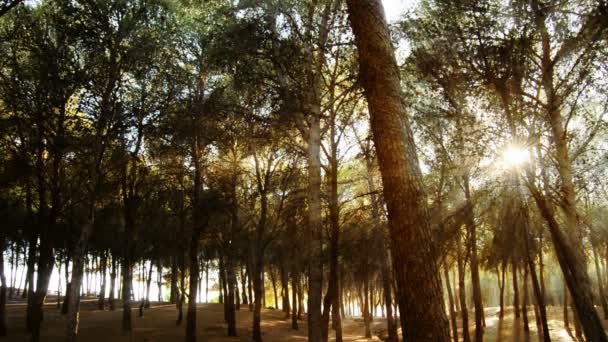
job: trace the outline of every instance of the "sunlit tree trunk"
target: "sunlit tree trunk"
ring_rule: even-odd
[[[560,205],[563,211],[565,220],[565,234],[558,237],[559,227],[555,222],[549,222],[549,226],[555,224],[555,229],[550,228],[554,242],[557,256],[573,300],[575,311],[584,331],[587,340],[595,342],[600,341],[604,342],[608,340],[600,319],[593,305],[593,297],[590,279],[587,272],[586,262],[579,229],[578,215],[576,205],[576,192],[572,174],[572,163],[568,149],[569,138],[563,122],[561,110],[563,104],[563,100],[554,85],[554,74],[557,58],[552,50],[551,38],[546,22],[548,20],[546,10],[541,7],[538,1],[532,1],[532,8],[536,16],[535,23],[540,32],[542,50],[541,57],[541,82],[546,98],[546,118],[551,130],[552,143],[555,153],[554,157],[557,164],[560,183]],[[554,216],[546,210],[544,216]]]
[[[461,245],[461,238],[459,235],[457,238],[457,255],[458,277],[458,286],[460,309],[461,317],[462,321],[463,339],[464,342],[470,342],[471,338],[470,337],[469,329],[468,312],[466,297],[465,270],[462,246]]]
[[[444,275],[448,296],[449,312],[450,322],[451,320],[452,336],[454,342],[458,342],[459,338],[458,334],[457,319],[455,310],[454,305],[454,299],[450,282],[448,267],[447,263],[444,262]]]
[[[383,181],[384,195],[387,204],[392,251],[398,292],[402,328],[405,341],[450,341],[449,325],[444,308],[442,291],[438,271],[437,255],[432,239],[425,194],[422,186],[420,170],[412,134],[402,101],[400,77],[382,4],[379,0],[347,0],[348,10],[358,49],[361,79],[368,102],[372,131]]]

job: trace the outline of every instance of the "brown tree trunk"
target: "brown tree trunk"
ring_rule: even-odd
[[[281,260],[280,272],[281,284],[282,309],[285,314],[285,319],[289,319],[291,309],[290,307],[289,288],[289,284],[288,273],[286,269],[286,264],[285,260]]]
[[[116,256],[112,254],[111,264],[110,283],[110,287],[108,301],[110,311],[114,311],[116,309],[115,304],[115,286],[117,274],[117,263]]]
[[[473,203],[471,198],[469,180],[468,175],[463,177],[464,188],[466,203],[466,215],[465,224],[469,233],[470,243],[470,262],[471,278],[473,290],[473,296],[475,311],[475,342],[482,342],[483,340],[484,315],[479,274],[479,270],[477,252],[477,227],[475,223]]]
[[[163,303],[162,292],[162,267],[160,257],[157,261],[157,279],[158,297],[158,301],[159,305],[162,301]]]
[[[173,256],[171,260],[171,277],[170,292],[170,296],[169,300],[171,304],[177,304],[178,292],[178,274],[177,257]]]
[[[237,336],[236,327],[236,314],[235,299],[237,290],[236,287],[236,276],[235,271],[234,258],[231,251],[226,251],[229,255],[226,256],[226,265],[225,263],[227,286],[227,293],[224,299],[226,305],[225,307],[227,311],[226,319],[227,323],[227,336]]]
[[[512,275],[514,296],[513,301],[514,312],[515,318],[519,318],[520,317],[519,296],[519,290],[517,274],[517,265],[515,261],[512,261]]]
[[[506,261],[503,260],[501,264],[501,276],[499,280],[500,281],[499,285],[500,291],[500,304],[499,319],[505,318],[504,317],[504,294],[506,275]]]
[[[277,282],[275,273],[273,269],[272,268],[269,272],[271,283],[273,289],[274,299],[274,309],[278,309],[279,308],[278,299],[277,287],[276,280]]]
[[[6,313],[7,291],[7,282],[4,269],[4,253],[6,245],[6,238],[0,235],[0,337],[7,335],[7,317]]]
[[[243,305],[248,305],[247,286],[247,276],[245,271],[243,267],[241,269],[241,283],[242,295],[241,293],[242,301]]]
[[[562,234],[551,210],[546,203],[541,203],[540,211],[548,222],[559,263],[565,277],[568,288],[573,299],[574,308],[588,341],[599,342],[604,342],[608,340],[600,319],[594,307],[590,277],[587,272],[586,262],[579,227],[579,217],[576,206],[576,192],[572,172],[572,161],[569,154],[569,135],[563,122],[561,109],[564,102],[562,95],[554,85],[554,71],[559,57],[552,51],[551,38],[547,25],[547,12],[535,0],[531,6],[536,15],[535,23],[540,32],[542,51],[541,61],[542,77],[541,82],[546,98],[546,118],[551,130],[552,140],[559,177],[560,189],[560,206],[564,212],[565,234]],[[539,205],[538,193],[534,198]]]
[[[366,93],[371,120],[371,127],[376,148],[383,181],[385,199],[387,204],[391,243],[397,285],[402,329],[405,341],[450,341],[449,326],[444,307],[441,285],[438,274],[437,254],[432,239],[425,195],[423,189],[420,170],[412,134],[402,101],[399,70],[396,63],[390,35],[381,1],[377,0],[348,0],[348,10],[358,49],[361,80]]]
[[[101,265],[100,269],[101,275],[102,280],[101,281],[100,291],[98,301],[98,309],[100,310],[104,310],[105,306],[105,298],[106,282],[107,258],[107,256],[108,258],[107,251],[101,256]]]
[[[132,292],[133,270],[133,266],[131,260],[130,262],[131,257],[129,255],[125,255],[123,259],[122,268],[122,304],[123,308],[122,321],[122,329],[123,333],[127,333],[131,332],[132,328],[132,302],[131,298]]]
[[[367,274],[364,276],[361,300],[363,301],[362,311],[363,310],[362,314],[364,322],[365,334],[365,338],[370,339],[371,337],[370,319],[369,300],[369,280]]]
[[[153,264],[151,260],[150,259],[149,265],[148,274],[146,278],[146,288],[144,304],[144,308],[150,308],[150,292],[152,277]]]
[[[447,291],[448,293],[449,315],[451,323],[452,333],[452,337],[454,342],[458,342],[459,338],[458,334],[457,319],[455,310],[454,305],[454,299],[452,291],[447,263],[444,266],[444,276],[446,284]]]
[[[598,290],[599,298],[601,302],[604,314],[604,318],[608,320],[608,302],[605,291],[603,283],[602,275],[599,258],[596,246],[592,245],[592,250],[593,254],[596,273],[598,285]]]
[[[299,329],[298,324],[298,289],[297,291],[298,285],[297,286],[298,281],[298,277],[297,274],[293,268],[292,270],[291,276],[292,294],[292,304],[291,306],[292,310],[291,317],[292,325],[292,329],[297,330]]]
[[[323,275],[322,244],[321,197],[320,195],[321,181],[320,147],[321,141],[320,130],[320,105],[318,101],[313,101],[309,115],[308,146],[308,189],[307,193],[308,213],[308,228],[307,232],[308,252],[308,275],[309,279],[308,298],[308,340],[311,342],[323,342],[323,329],[321,308]]]
[[[529,303],[528,286],[528,268],[524,267],[523,285],[523,294],[522,313],[523,317],[524,329],[525,332],[529,332],[529,323],[527,311],[528,309],[527,307]]]
[[[462,322],[463,338],[463,342],[470,342],[471,338],[470,337],[469,329],[468,312],[466,297],[465,271],[465,267],[462,254],[463,254],[460,238],[459,236],[457,239],[457,255],[458,277],[458,281],[459,299],[461,316]]]

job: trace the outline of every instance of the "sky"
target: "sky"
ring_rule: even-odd
[[[418,0],[381,0],[384,6],[387,19],[389,23],[398,20],[401,15],[406,11],[413,8],[417,4]]]

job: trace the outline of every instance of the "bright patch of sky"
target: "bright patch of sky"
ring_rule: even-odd
[[[382,0],[384,7],[388,23],[392,23],[400,19],[403,14],[407,11],[412,9],[418,4],[419,0]]]

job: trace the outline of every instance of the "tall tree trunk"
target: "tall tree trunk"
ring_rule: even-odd
[[[178,273],[177,258],[178,257],[174,256],[171,259],[171,275],[170,294],[170,298],[169,300],[171,304],[177,304],[178,290]]]
[[[294,267],[293,265],[291,274],[292,296],[292,303],[291,307],[292,311],[291,317],[292,325],[292,329],[297,330],[299,329],[298,324],[298,291],[298,287],[297,282],[298,284],[297,274],[295,271],[295,265]]]
[[[8,287],[4,269],[4,253],[6,245],[6,238],[0,234],[0,337],[7,335],[7,317],[6,313],[7,291]]]
[[[370,325],[371,321],[370,316],[369,283],[369,275],[365,271],[363,290],[363,311],[362,315],[364,320],[365,338],[370,339],[371,337],[371,330]]]
[[[185,278],[186,270],[185,261],[185,257],[183,254],[180,258],[180,283],[178,296],[176,305],[177,309],[177,314],[176,325],[179,326],[181,325],[183,318],[183,304],[185,303],[186,285]]]
[[[519,290],[517,274],[517,265],[515,261],[513,259],[512,264],[512,271],[513,289],[514,293],[513,302],[514,312],[515,318],[519,318],[520,317],[519,296]]]
[[[529,323],[527,311],[528,309],[527,307],[529,303],[528,286],[528,268],[524,267],[523,285],[523,294],[522,313],[523,317],[524,329],[525,332],[529,332]]]
[[[157,261],[157,279],[158,297],[158,301],[159,303],[163,302],[162,293],[162,266],[160,258]]]
[[[309,279],[308,298],[308,340],[311,342],[323,342],[322,334],[323,330],[321,306],[323,275],[322,242],[321,199],[320,195],[321,179],[320,146],[321,142],[320,121],[320,105],[318,101],[313,101],[309,115],[308,146],[308,190],[307,194],[308,204],[308,228],[307,232],[308,254],[308,275]]]
[[[101,257],[101,265],[100,269],[101,275],[101,283],[99,296],[98,301],[98,309],[100,310],[104,310],[105,306],[105,299],[106,283],[107,277],[106,279],[107,263],[108,254],[106,250],[103,255]]]
[[[482,299],[480,282],[477,249],[477,226],[475,222],[474,213],[473,202],[470,191],[469,179],[468,175],[463,176],[463,180],[466,203],[466,214],[465,225],[466,225],[470,240],[470,261],[471,279],[473,290],[473,296],[475,311],[475,342],[482,342],[483,338],[484,316]]]
[[[131,298],[132,294],[133,270],[133,266],[130,255],[125,254],[123,259],[122,268],[122,304],[123,308],[122,321],[122,329],[123,333],[127,333],[131,332],[132,328],[132,302]]]
[[[190,241],[189,266],[189,284],[188,301],[186,327],[186,342],[196,342],[197,340],[196,322],[197,318],[197,311],[196,307],[197,303],[197,289],[199,278],[199,268],[198,257],[199,251],[198,247],[200,235],[200,230],[194,227]],[[201,223],[195,223],[196,226]]]
[[[270,274],[271,284],[273,289],[274,299],[274,309],[278,309],[279,308],[278,297],[276,282],[276,277],[275,273],[273,269],[271,269],[269,273]]]
[[[348,0],[348,10],[358,49],[361,78],[368,102],[372,130],[384,186],[384,195],[387,205],[393,258],[397,285],[402,329],[405,341],[450,341],[449,326],[444,307],[441,285],[438,274],[437,254],[432,239],[426,200],[421,179],[421,174],[412,133],[407,118],[402,100],[400,77],[381,0]]]
[[[461,317],[462,318],[463,342],[470,342],[470,338],[468,318],[468,311],[466,297],[465,270],[463,254],[460,238],[459,236],[457,239],[457,256],[458,278],[458,282],[459,298]]]
[[[282,310],[285,314],[285,319],[288,319],[290,315],[291,307],[290,309],[289,287],[288,273],[286,269],[286,262],[283,257],[281,261],[280,268],[281,287],[282,307],[281,305]]]
[[[446,284],[447,291],[448,293],[449,315],[451,323],[452,333],[452,337],[454,342],[458,342],[458,331],[456,314],[454,306],[454,299],[451,285],[449,276],[448,265],[444,261],[444,276]]]
[[[548,14],[544,7],[539,5],[538,1],[532,1],[532,8],[536,16],[535,23],[540,33],[542,52],[540,67],[542,71],[541,82],[546,98],[546,103],[543,107],[546,111],[546,119],[551,129],[552,143],[555,152],[554,156],[559,176],[560,192],[560,206],[564,212],[565,234],[561,232],[553,214],[547,203],[541,204],[544,208],[539,208],[543,217],[547,220],[554,244],[559,263],[565,277],[568,288],[573,298],[574,308],[588,341],[599,342],[607,342],[608,338],[593,304],[593,296],[590,278],[587,272],[585,256],[579,226],[579,217],[576,206],[576,192],[572,172],[572,161],[569,154],[569,135],[563,122],[561,109],[564,103],[563,96],[554,85],[554,73],[559,56],[552,51],[551,38],[546,22]],[[534,199],[539,204],[538,193]]]
[[[499,280],[500,281],[499,285],[500,291],[500,304],[499,319],[505,318],[504,317],[504,294],[506,275],[506,264],[507,264],[505,260],[503,260],[501,264],[501,276]]]
[[[150,308],[150,292],[152,277],[153,262],[150,260],[149,264],[148,275],[146,278],[146,288],[144,304],[144,308]]]
[[[117,261],[116,256],[112,253],[111,260],[110,285],[109,295],[108,298],[108,302],[110,311],[115,311],[116,307],[115,306],[115,287],[117,275]]]
[[[248,285],[247,279],[247,275],[244,269],[244,267],[242,267],[241,270],[241,286],[242,292],[241,297],[242,295],[242,301],[243,305],[247,305],[249,304],[248,300],[247,291],[247,283]]]
[[[236,327],[235,299],[236,291],[236,282],[237,282],[236,278],[233,251],[227,249],[226,253],[228,254],[225,259],[226,261],[225,267],[226,271],[227,288],[227,292],[224,299],[226,304],[225,307],[227,311],[226,317],[227,325],[227,332],[228,336],[237,336]]]
[[[593,254],[596,273],[598,285],[598,290],[599,298],[601,302],[604,314],[604,318],[608,320],[608,302],[605,291],[603,283],[602,274],[600,265],[599,258],[596,246],[592,245],[592,250]]]

